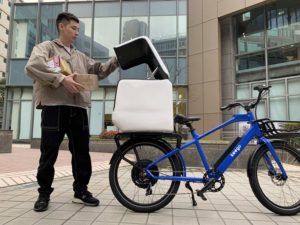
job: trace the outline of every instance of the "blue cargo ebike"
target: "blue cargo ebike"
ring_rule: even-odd
[[[115,140],[118,147],[110,162],[109,180],[112,191],[119,202],[127,208],[137,212],[152,212],[160,209],[170,203],[178,191],[181,181],[185,181],[185,187],[191,192],[192,204],[197,205],[194,197],[194,191],[189,183],[200,183],[204,185],[195,192],[202,200],[207,200],[205,193],[221,191],[225,184],[224,173],[245,148],[251,140],[257,139],[257,148],[252,154],[248,162],[247,173],[253,193],[264,206],[275,213],[282,215],[293,215],[300,212],[300,152],[285,141],[286,137],[299,135],[299,132],[281,132],[270,119],[262,119],[258,120],[251,110],[256,108],[262,97],[269,91],[270,87],[258,86],[253,89],[258,91],[257,99],[247,104],[233,103],[221,108],[221,110],[227,110],[237,107],[242,107],[247,113],[233,115],[231,119],[212,129],[202,134],[198,134],[191,124],[201,118],[187,117],[180,115],[174,116],[174,122],[187,126],[193,139],[181,145],[181,136],[176,133],[169,134],[161,133],[121,133],[115,136]],[[240,122],[248,122],[251,126],[242,137],[237,137],[223,154],[211,166],[208,161],[199,141],[210,134],[231,124]],[[200,168],[191,176],[187,176],[187,168],[181,151],[192,145],[196,146],[205,171],[201,173]],[[176,137],[176,147],[174,148],[168,141]]]

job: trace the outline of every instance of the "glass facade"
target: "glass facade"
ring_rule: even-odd
[[[300,107],[299,98],[300,100],[300,94],[295,85],[299,85],[300,75],[300,1],[289,2],[284,4],[274,3],[242,13],[234,17],[236,34],[236,92],[236,98],[241,101],[253,98],[253,86],[260,84],[272,85],[271,91],[259,110],[259,113],[263,116],[270,116],[271,119],[278,120],[300,120],[296,109]]]
[[[22,5],[24,6],[14,8],[14,17],[13,26],[12,31],[13,29],[12,49],[11,58],[28,58],[30,55],[32,50],[36,43],[37,23],[37,12],[38,8],[37,5]]]
[[[40,1],[39,5],[36,1],[29,1],[29,3],[15,4],[13,6],[11,41],[11,56],[9,60],[8,93],[6,114],[8,114],[6,128],[13,129],[14,139],[40,138],[40,110],[35,109],[32,97],[32,80],[24,74],[24,68],[34,46],[38,43],[57,38],[57,33],[55,21],[57,14],[63,11],[68,11],[75,14],[80,19],[80,33],[75,43],[75,47],[90,57],[98,61],[104,62],[114,55],[113,47],[123,42],[142,35],[149,36],[170,72],[170,79],[174,86],[174,111],[185,115],[187,111],[187,43],[187,0],[145,0],[91,1],[64,0],[60,1]],[[101,88],[97,91],[92,93],[92,106],[89,110],[90,129],[91,135],[98,135],[105,129],[110,130],[115,128],[111,121],[111,115],[113,110],[116,87],[119,80],[131,78],[146,79],[150,74],[150,69],[144,64],[127,70],[117,70],[107,78],[99,82]]]

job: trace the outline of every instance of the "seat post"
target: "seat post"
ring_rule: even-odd
[[[190,131],[194,131],[195,130],[192,125],[193,124],[189,122],[185,124],[190,130]]]

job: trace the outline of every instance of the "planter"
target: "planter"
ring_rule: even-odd
[[[12,151],[12,130],[0,130],[0,153],[11,153]]]
[[[114,153],[117,148],[115,143],[113,139],[100,139],[98,140],[90,140],[90,145],[89,143],[90,151],[93,152],[97,152]],[[41,142],[39,138],[33,138],[30,143],[31,147],[31,148],[38,149],[40,148],[40,142]],[[61,143],[60,148],[60,150],[68,150],[68,140],[66,139]]]
[[[224,152],[228,147],[229,143],[226,141],[212,141],[211,143],[209,142],[200,144],[203,149],[209,162],[209,163],[213,164]],[[101,139],[96,140],[90,140],[90,152],[99,152],[112,153],[116,151],[117,147],[113,139]],[[198,154],[196,147],[193,145],[181,152],[184,157],[187,166],[196,167],[203,167]],[[241,154],[234,162],[231,166],[231,168],[236,168],[243,169],[247,168],[247,163],[249,158],[251,154],[255,149],[256,145],[251,144],[246,147],[247,149],[243,152]],[[31,139],[31,148],[40,148],[40,139]],[[59,149],[68,150],[68,140],[64,140]],[[177,144],[174,142],[170,142],[173,147]]]

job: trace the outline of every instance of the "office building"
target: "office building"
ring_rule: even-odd
[[[234,113],[241,112],[239,108],[229,111],[220,111],[221,106],[234,101],[245,102],[255,99],[256,94],[252,87],[259,84],[273,85],[271,91],[259,105],[257,113],[260,118],[269,117],[275,120],[300,120],[297,110],[300,106],[300,91],[297,87],[300,83],[299,69],[300,23],[300,1],[288,0],[138,0],[77,1],[24,0],[12,3],[11,27],[9,32],[8,79],[6,90],[4,129],[13,129],[14,140],[27,140],[40,137],[40,110],[35,109],[32,98],[32,81],[25,75],[23,70],[34,45],[43,41],[54,39],[57,35],[55,24],[56,15],[65,10],[79,16],[81,29],[79,37],[75,44],[77,48],[96,60],[105,61],[114,55],[113,47],[122,42],[141,35],[149,36],[169,70],[174,89],[174,112],[203,118],[194,124],[199,132],[205,131],[227,119]],[[92,93],[92,106],[89,110],[91,135],[96,135],[105,130],[114,129],[111,119],[117,82],[121,79],[132,78],[144,79],[151,74],[149,70],[144,64],[128,70],[118,70],[100,83],[100,90]],[[240,126],[232,125],[210,137],[214,139],[227,139],[239,132]]]
[[[7,59],[8,39],[9,30],[10,12],[10,1],[6,0],[0,0],[0,128],[2,125],[3,114],[4,98],[4,94],[6,79],[6,63]]]

